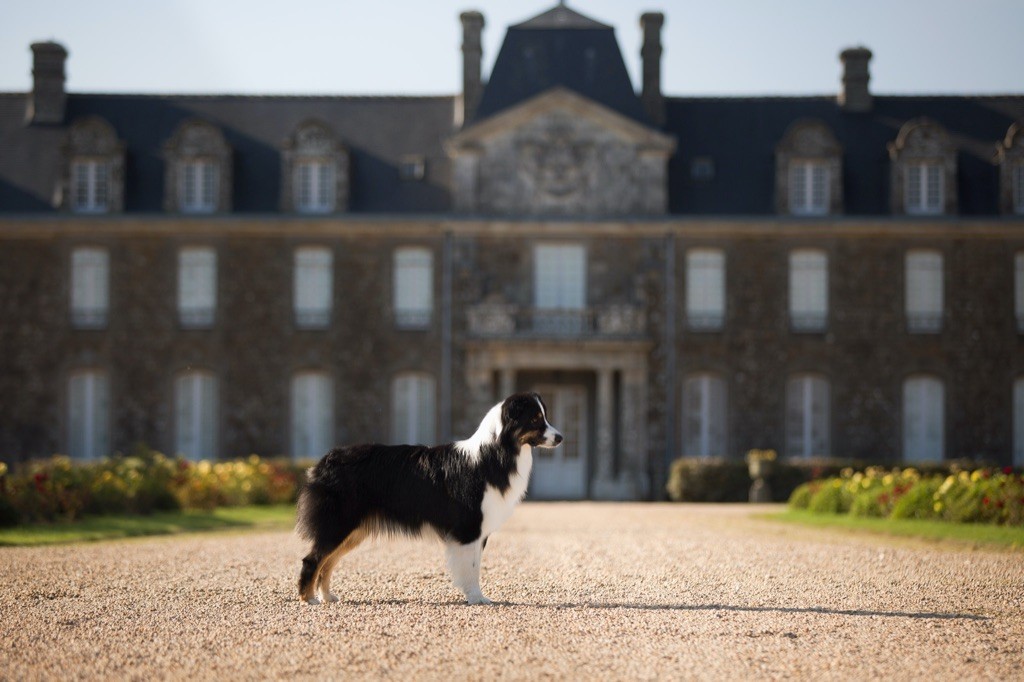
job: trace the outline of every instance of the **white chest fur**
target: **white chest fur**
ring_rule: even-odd
[[[510,485],[504,494],[496,488],[490,486],[486,487],[482,503],[482,511],[483,519],[481,531],[481,537],[486,537],[498,529],[511,515],[515,507],[521,500],[526,492],[532,465],[532,448],[528,445],[523,445],[517,459],[517,472],[510,477]]]

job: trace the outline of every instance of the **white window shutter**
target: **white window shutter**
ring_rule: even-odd
[[[830,390],[828,382],[820,377],[811,377],[809,381],[810,389],[810,414],[808,415],[811,426],[811,447],[810,454],[816,456],[830,456]]]
[[[815,250],[800,250],[790,253],[790,288],[789,295],[791,324],[795,330],[814,330],[823,329],[827,323],[828,313],[828,258],[824,252]]]
[[[803,378],[793,378],[787,383],[786,398],[786,434],[787,456],[794,457],[806,457],[808,453],[805,438],[804,409],[805,399],[805,382]]]
[[[393,275],[394,305],[397,323],[401,326],[421,327],[429,324],[432,312],[433,300],[433,258],[431,252],[424,248],[400,248],[395,253],[393,263]]]
[[[684,444],[683,451],[685,456],[704,456],[708,454],[704,447],[703,412],[703,394],[702,375],[690,377],[684,382],[683,399],[683,432]]]
[[[74,373],[69,379],[68,388],[68,455],[75,459],[90,460],[110,455],[109,418],[110,411],[109,380],[105,372],[97,370],[88,370]]]
[[[332,306],[333,292],[333,255],[329,249],[322,247],[304,247],[296,250],[294,262],[294,305],[297,323],[301,326],[318,327],[329,324]]]
[[[933,377],[911,377],[904,382],[904,460],[912,462],[921,461],[940,461],[944,456],[944,388],[941,381]]]
[[[102,326],[106,323],[109,304],[109,255],[105,249],[90,247],[81,247],[74,250],[72,254],[71,298],[72,319],[78,326]]]
[[[320,457],[333,446],[334,416],[333,382],[329,376],[321,372],[301,372],[292,379],[292,445],[290,454],[294,457]]]
[[[906,257],[906,313],[911,331],[938,331],[941,327],[944,303],[943,288],[943,259],[940,252],[928,250],[910,250]]]
[[[435,439],[435,424],[436,420],[435,403],[435,391],[434,380],[430,377],[419,375],[416,379],[416,403],[417,411],[416,434],[416,442],[432,445]]]
[[[720,249],[691,249],[687,254],[686,293],[687,319],[689,327],[700,329],[711,329],[720,328],[724,319],[725,305],[725,255]]]

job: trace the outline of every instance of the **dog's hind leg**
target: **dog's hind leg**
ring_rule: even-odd
[[[364,527],[360,527],[351,532],[322,562],[319,575],[319,584],[321,596],[325,602],[336,602],[340,599],[330,591],[332,573],[338,562],[342,557],[357,547],[366,538],[368,534]]]
[[[448,566],[454,585],[462,591],[466,597],[469,604],[491,604],[490,600],[483,596],[480,585],[480,575],[482,543],[480,539],[467,544],[460,544],[452,541],[446,545],[446,553]]]
[[[359,530],[355,524],[349,525],[345,528],[341,528],[327,536],[321,535],[315,538],[310,553],[303,559],[298,586],[300,599],[307,603],[315,605],[321,603],[316,597],[316,592],[321,580],[323,570],[330,559],[345,543],[351,535]]]

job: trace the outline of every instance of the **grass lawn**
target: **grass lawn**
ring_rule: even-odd
[[[763,518],[822,528],[848,530],[852,532],[867,532],[902,537],[908,537],[940,541],[1024,550],[1024,528],[981,524],[954,523],[938,521],[901,519],[896,520],[856,517],[847,515],[819,514],[801,510],[787,510],[781,513],[768,515]]]
[[[216,531],[289,529],[294,526],[295,508],[291,505],[276,506],[257,506],[230,508],[220,508],[210,511],[161,512],[146,516],[105,516],[87,517],[79,521],[29,525],[10,528],[0,528],[0,546],[34,546],[127,538],[132,537]]]

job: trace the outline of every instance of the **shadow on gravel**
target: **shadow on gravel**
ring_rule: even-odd
[[[506,602],[495,602],[495,604],[506,606],[521,606],[558,609],[571,608],[642,610],[717,611],[747,612],[798,613],[854,616],[871,616],[891,618],[989,621],[990,617],[973,614],[943,613],[935,612],[905,612],[831,609],[822,607],[776,607],[740,606],[716,604],[698,605],[603,603],[573,604],[514,604]]]
[[[930,612],[911,612],[833,609],[821,607],[789,607],[743,606],[716,604],[697,605],[675,604],[586,603],[519,603],[500,601],[494,601],[493,606],[500,607],[560,610],[567,609],[599,609],[653,611],[728,611],[732,612],[810,614],[916,619],[921,620],[952,620],[989,621],[990,617],[973,614]],[[431,603],[407,599],[388,599],[386,600],[343,600],[336,604],[340,606],[387,606],[417,604],[439,606],[452,606],[467,605],[462,600]]]

